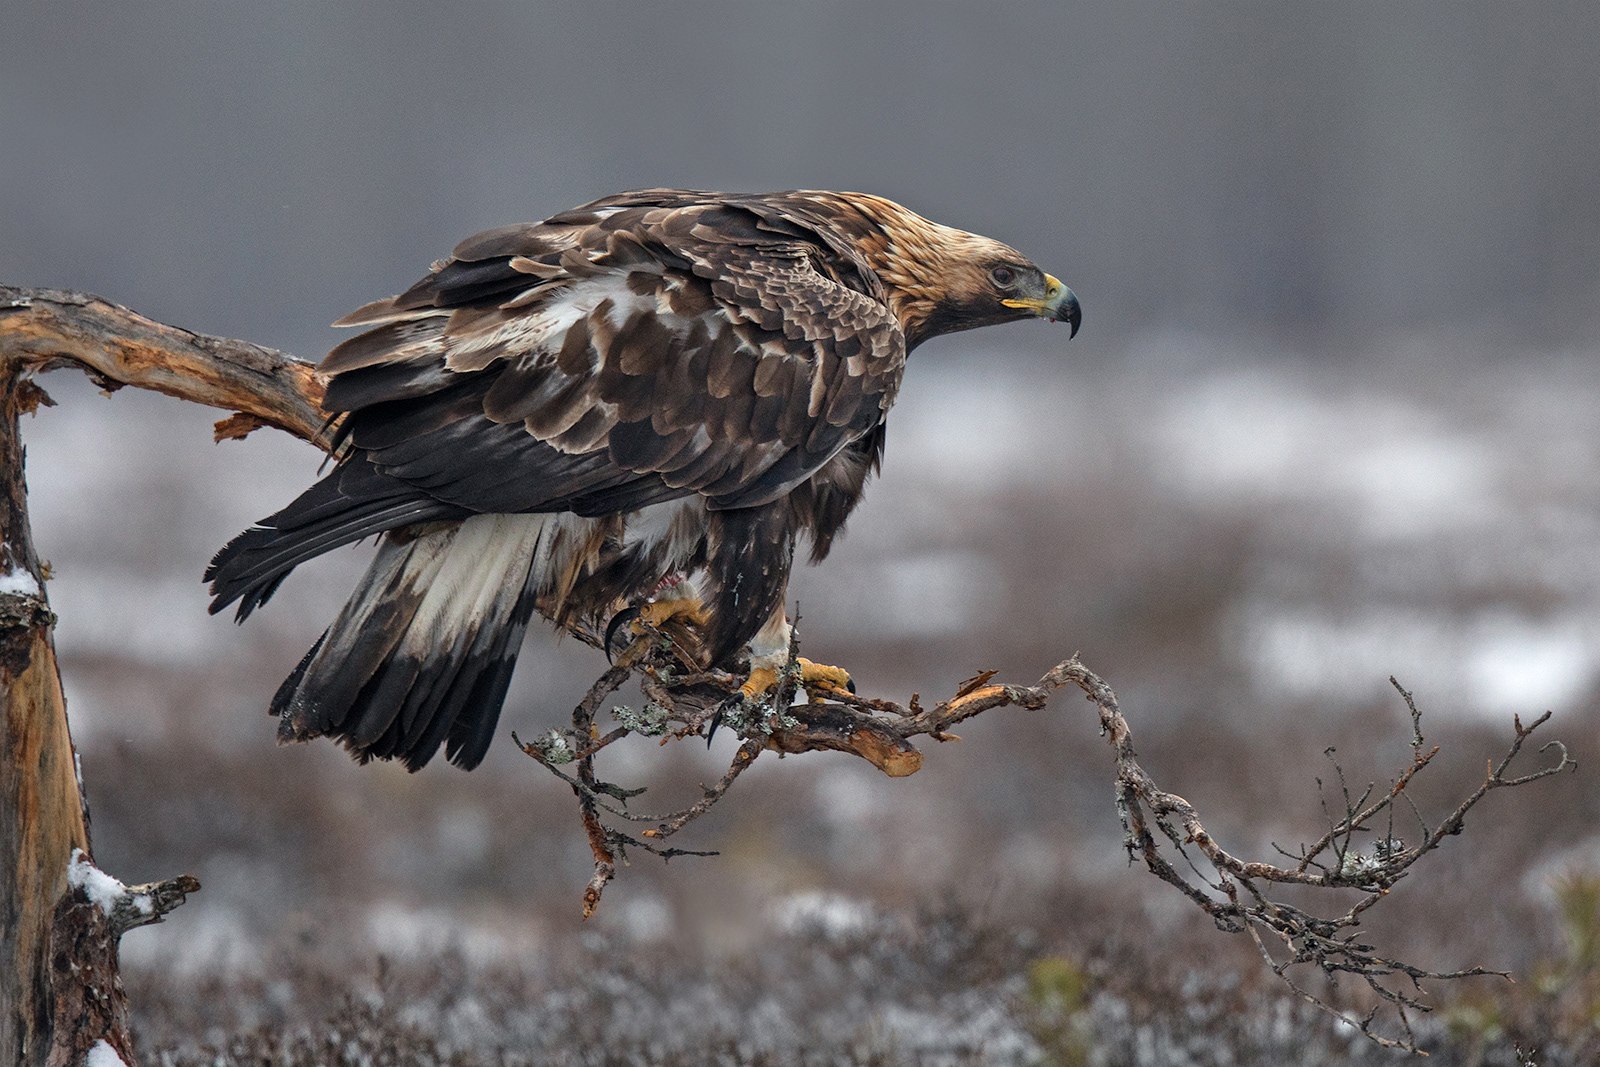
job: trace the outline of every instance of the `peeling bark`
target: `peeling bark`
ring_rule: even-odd
[[[185,400],[241,413],[246,419],[230,418],[218,426],[219,437],[240,437],[256,425],[273,425],[310,442],[321,442],[324,417],[320,407],[324,381],[311,364],[271,349],[242,341],[197,334],[153,321],[94,295],[56,290],[0,286],[0,355],[35,371],[75,365],[108,391],[129,385],[161,392]]]
[[[38,402],[23,386],[22,370],[13,359],[0,363],[0,546],[0,575],[6,591],[0,593],[0,721],[0,880],[0,1061],[29,1064],[43,1063],[50,1041],[54,1005],[46,961],[55,907],[67,893],[67,868],[73,849],[88,849],[88,820],[81,794],[52,638],[53,617],[44,592],[44,579],[28,526],[19,419],[26,404]]]

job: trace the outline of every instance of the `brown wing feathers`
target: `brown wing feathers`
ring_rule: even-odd
[[[808,198],[744,197],[654,190],[605,199],[533,226],[508,227],[477,234],[404,294],[360,309],[343,322],[369,328],[336,348],[326,360],[328,409],[342,413],[340,467],[301,498],[225,548],[211,566],[215,609],[240,598],[242,616],[271,593],[289,568],[338,544],[413,524],[483,514],[624,514],[653,503],[698,495],[710,510],[698,561],[706,561],[712,622],[707,645],[723,661],[736,654],[782,598],[797,532],[811,527],[817,552],[825,551],[882,447],[878,428],[899,384],[906,344],[877,280],[853,246],[857,236],[828,230],[826,211]],[[478,598],[428,592],[427,575],[450,566],[449,541],[392,542],[341,617],[283,688],[273,707],[302,733],[334,733],[364,756],[399,757],[418,767],[443,742],[454,760],[475,763],[488,739],[541,578],[535,560],[550,550],[555,527],[536,523],[482,534],[499,568]],[[631,585],[583,591],[594,606],[658,578],[638,558],[595,560],[592,579]],[[444,639],[420,653],[417,613],[436,615]],[[789,502],[784,497],[826,469],[834,472]]]

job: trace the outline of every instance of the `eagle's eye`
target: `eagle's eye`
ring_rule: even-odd
[[[991,269],[990,276],[993,282],[998,286],[1005,288],[1011,286],[1016,280],[1016,271],[1009,266],[1001,265]]]

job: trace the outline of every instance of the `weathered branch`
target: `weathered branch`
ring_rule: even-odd
[[[631,845],[664,856],[684,854],[663,844],[725,798],[738,776],[764,752],[846,751],[867,759],[891,775],[910,773],[922,765],[910,738],[952,739],[951,727],[1001,706],[1040,710],[1059,689],[1076,686],[1096,707],[1102,734],[1115,754],[1117,806],[1129,854],[1179,891],[1226,932],[1247,934],[1267,965],[1295,995],[1347,1023],[1381,1046],[1418,1052],[1411,1016],[1428,1010],[1420,982],[1505,974],[1481,967],[1437,972],[1384,956],[1351,933],[1364,913],[1385,898],[1410,867],[1462,829],[1466,814],[1494,789],[1527,784],[1577,766],[1558,741],[1539,750],[1556,752],[1556,762],[1517,777],[1507,773],[1529,737],[1550,717],[1548,712],[1526,727],[1517,719],[1510,748],[1475,790],[1410,848],[1392,834],[1393,808],[1439,749],[1425,747],[1415,700],[1397,685],[1412,715],[1411,759],[1381,796],[1352,797],[1338,770],[1345,809],[1311,845],[1289,854],[1290,865],[1239,858],[1214,838],[1191,803],[1161,787],[1136,759],[1131,729],[1111,688],[1074,656],[1050,669],[1032,686],[993,684],[994,671],[981,672],[929,710],[915,696],[905,705],[830,690],[819,700],[790,706],[782,685],[772,701],[752,707],[737,698],[737,678],[718,672],[676,675],[672,652],[679,640],[648,641],[627,667],[613,667],[597,682],[576,711],[571,732],[553,731],[522,746],[526,753],[575,788],[597,865],[584,896],[584,917],[591,916],[615,870],[616,853]],[[627,802],[645,791],[600,782],[593,762],[608,746],[636,734],[672,740],[699,736],[714,720],[737,732],[742,740],[727,771],[698,801],[677,812],[650,815],[629,809]],[[1296,967],[1358,977],[1373,998],[1372,1011],[1358,1019],[1320,1000],[1295,979]],[[1275,884],[1360,893],[1356,902],[1331,914],[1317,915],[1269,896]],[[648,703],[644,711],[613,707],[619,727],[600,735],[594,720],[600,705],[621,688],[632,670]],[[1379,1009],[1389,1007],[1396,1037],[1375,1030]],[[1367,851],[1356,848],[1352,838],[1365,832],[1382,832]],[[635,838],[607,823],[650,825]],[[576,777],[560,769],[570,761],[579,764]],[[796,655],[791,650],[791,692]],[[886,743],[894,756],[880,758]],[[1276,957],[1268,942],[1283,946]]]
[[[129,886],[95,867],[86,854],[75,849],[67,873],[68,884],[76,892],[74,900],[95,904],[104,916],[113,937],[119,939],[130,929],[162,922],[166,915],[184,903],[188,894],[199,890],[200,884],[193,876],[185,875],[166,881]]]
[[[78,1067],[93,1044],[106,1040],[126,1065],[135,1062],[128,1033],[128,1008],[120,977],[117,954],[120,939],[130,928],[159,922],[201,886],[195,878],[187,875],[163,882],[128,887],[95,867],[83,853],[75,850],[66,873],[69,888],[57,904],[50,930],[50,971],[53,1000],[52,1043],[47,1063],[52,1067]]]
[[[71,366],[82,370],[106,390],[129,386],[153,390],[188,401],[240,413],[217,424],[218,439],[240,437],[258,426],[271,425],[325,448],[321,403],[325,383],[312,364],[269,348],[242,341],[204,335],[161,324],[94,295],[50,289],[26,289],[0,285],[0,355],[29,372]]]

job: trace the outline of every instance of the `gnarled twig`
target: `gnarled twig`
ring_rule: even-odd
[[[1513,743],[1480,784],[1435,826],[1421,823],[1422,839],[1410,847],[1393,834],[1394,808],[1439,750],[1425,746],[1415,700],[1396,683],[1412,717],[1411,757],[1382,795],[1353,797],[1336,765],[1344,809],[1315,841],[1293,853],[1280,849],[1288,864],[1241,859],[1218,843],[1188,800],[1162,788],[1136,759],[1132,734],[1111,687],[1073,655],[1030,685],[992,684],[993,672],[981,672],[932,708],[830,691],[824,699],[788,706],[783,685],[775,700],[721,719],[742,738],[728,771],[696,803],[670,814],[642,814],[626,807],[642,791],[599,782],[593,762],[607,747],[637,733],[673,740],[699,736],[715,709],[729,709],[739,679],[720,672],[676,676],[671,652],[677,643],[663,639],[627,666],[614,667],[599,679],[575,712],[572,732],[555,731],[522,747],[527,754],[575,788],[597,865],[584,897],[584,915],[591,916],[615,870],[615,851],[634,845],[665,857],[686,853],[662,844],[723,800],[739,775],[765,751],[792,753],[825,750],[852,752],[895,777],[918,769],[922,758],[909,740],[922,736],[944,741],[959,722],[1002,706],[1041,710],[1061,688],[1076,687],[1096,706],[1102,734],[1116,756],[1116,801],[1127,850],[1159,878],[1176,888],[1226,932],[1247,934],[1266,964],[1294,994],[1355,1028],[1379,1045],[1418,1053],[1412,1014],[1427,1011],[1422,981],[1505,974],[1480,967],[1434,972],[1382,954],[1353,935],[1362,915],[1386,897],[1413,864],[1461,831],[1466,814],[1494,789],[1524,785],[1577,767],[1560,742],[1550,741],[1539,752],[1555,752],[1556,762],[1514,777],[1508,771],[1529,737],[1551,717],[1547,711],[1527,727],[1515,719]],[[1365,1017],[1353,1017],[1311,994],[1294,977],[1302,967],[1359,978],[1374,1000]],[[1355,904],[1320,916],[1269,896],[1278,884],[1360,892]],[[645,714],[623,706],[613,709],[620,725],[601,737],[593,724],[599,705],[622,687],[631,671],[648,702]],[[652,826],[636,838],[606,824],[605,819]],[[1398,1037],[1377,1032],[1378,1012],[1387,1005]],[[1352,841],[1360,832],[1379,832],[1378,842],[1363,852]],[[579,764],[576,778],[560,768],[567,761]],[[792,648],[788,691],[792,691],[796,655]]]

